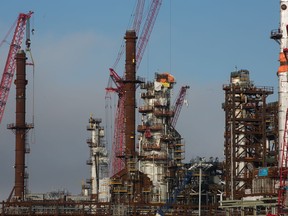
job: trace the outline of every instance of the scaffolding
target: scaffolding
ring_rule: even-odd
[[[138,108],[139,112],[142,116],[141,125],[138,125],[137,130],[139,133],[139,151],[141,158],[139,162],[139,170],[148,175],[153,185],[153,189],[151,192],[151,202],[156,203],[164,203],[175,186],[175,179],[171,178],[171,176],[175,176],[177,166],[181,166],[184,158],[184,145],[180,134],[171,126],[170,122],[174,115],[173,107],[171,105],[171,93],[176,82],[173,76],[168,73],[155,73],[155,77],[154,82],[141,83],[141,88],[144,92],[141,93],[142,103],[143,105]]]
[[[100,202],[108,202],[110,198],[109,183],[109,169],[108,165],[109,165],[108,153],[105,145],[104,136],[104,129],[101,125],[102,120],[97,118],[93,118],[91,114],[89,120],[89,124],[86,129],[91,133],[91,138],[87,139],[87,143],[89,147],[89,158],[85,163],[90,166],[90,177],[86,181],[86,186],[82,185],[82,194],[86,194],[90,196],[92,200],[96,200]]]
[[[273,87],[257,87],[249,80],[249,71],[242,70],[231,73],[231,83],[222,87],[225,92],[225,103],[222,105],[225,112],[225,130],[224,135],[225,141],[224,145],[226,178],[226,197],[230,199],[239,199],[246,196],[251,196],[258,190],[252,187],[257,184],[255,177],[258,176],[253,174],[258,168],[276,165],[277,160],[275,152],[277,148],[277,134],[276,125],[277,113],[275,104],[268,105],[266,100],[269,95],[273,93]],[[266,178],[268,183],[272,177],[267,174],[261,178]],[[257,195],[265,195],[264,190],[263,193],[258,191]],[[274,194],[275,190],[270,193]]]

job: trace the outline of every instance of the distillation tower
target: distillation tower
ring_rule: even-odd
[[[267,97],[274,92],[272,87],[256,87],[249,77],[249,71],[245,70],[240,70],[231,73],[230,84],[222,86],[225,93],[225,103],[222,105],[225,112],[225,134],[224,132],[225,141],[224,145],[226,178],[226,199],[240,199],[244,197],[259,195],[266,196],[264,195],[276,196],[276,191],[274,187],[276,182],[278,154],[277,153],[278,146],[277,139],[277,107],[277,103],[267,103]]]
[[[137,130],[140,134],[139,139],[139,151],[141,158],[139,165],[139,170],[146,174],[152,182],[153,186],[153,190],[151,200],[153,202],[165,202],[172,190],[173,181],[175,177],[176,168],[182,166],[182,161],[184,158],[184,145],[181,141],[181,136],[170,124],[174,114],[173,109],[171,106],[171,95],[175,82],[174,78],[171,74],[165,73],[160,74],[156,72],[154,82],[148,82],[141,84],[141,89],[146,90],[140,95],[143,100],[143,105],[139,107],[139,111],[142,115],[141,125],[138,125]]]
[[[90,167],[90,174],[91,174],[90,178],[85,181],[88,185],[84,185],[84,189],[88,190],[88,193],[84,194],[90,195],[91,199],[100,202],[107,202],[110,200],[109,181],[109,162],[108,154],[103,137],[104,139],[104,128],[100,125],[101,119],[92,118],[92,114],[89,119],[89,124],[86,129],[91,133],[91,138],[87,139],[87,143],[90,149],[90,157],[86,162]]]
[[[287,61],[288,47],[287,22],[288,24],[288,0],[280,0],[280,25],[278,29],[271,32],[271,39],[273,39],[279,43],[280,47],[279,59],[280,65],[277,72],[278,78],[278,94],[279,108],[278,112],[279,120],[279,155],[278,166],[281,167],[282,163],[282,156],[286,157],[285,152],[284,156],[282,153],[283,140],[284,134],[286,114],[288,106],[288,65]]]

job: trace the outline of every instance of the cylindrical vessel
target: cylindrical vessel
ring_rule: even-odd
[[[287,57],[285,57],[285,55],[284,50],[287,49],[287,43],[288,43],[287,39],[288,11],[288,0],[281,0],[280,3],[280,30],[282,37],[281,35],[280,44],[280,51],[279,58],[280,64],[277,75],[278,75],[278,87],[279,115],[279,158],[278,163],[279,161],[279,167],[283,166],[282,165],[283,160],[282,159],[282,154],[286,159],[286,155],[283,155],[282,149],[283,147],[284,134],[286,118],[286,113],[288,106],[288,78],[287,80],[288,70]]]
[[[24,189],[25,169],[25,146],[26,128],[25,115],[26,109],[25,105],[26,97],[26,87],[27,83],[26,76],[26,53],[22,50],[16,54],[16,78],[15,82],[16,88],[16,119],[15,130],[16,138],[15,145],[16,143],[15,152],[15,184],[14,188],[15,190],[14,195],[16,199],[24,199],[24,193],[25,187]]]
[[[125,140],[125,145],[126,149],[125,152],[127,157],[135,156],[135,108],[136,104],[135,95],[136,87],[135,89],[136,77],[136,39],[137,39],[135,31],[127,31],[125,36],[126,42],[126,59],[125,68],[124,93],[125,97],[124,108]]]

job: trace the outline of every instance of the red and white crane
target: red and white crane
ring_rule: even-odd
[[[113,81],[114,82],[116,87],[107,87],[106,90],[106,96],[111,92],[116,92],[118,95],[118,102],[115,114],[114,125],[114,131],[112,145],[112,160],[111,173],[112,175],[123,169],[124,165],[124,161],[120,158],[119,159],[119,155],[122,155],[124,152],[124,127],[123,129],[124,121],[124,102],[123,85],[122,78],[113,70],[115,69],[110,68],[110,77]]]
[[[124,122],[124,95],[122,90],[123,86],[121,83],[123,80],[114,70],[124,52],[124,46],[122,45],[118,54],[116,61],[113,66],[110,70],[110,82],[108,82],[108,86],[106,89],[106,96],[107,98],[107,93],[114,92],[118,93],[119,98],[115,116],[114,133],[112,147],[112,166],[111,175],[113,175],[120,171],[124,168],[124,163],[119,157],[119,155],[123,155],[125,147],[123,122]],[[133,27],[138,37],[138,40],[136,50],[136,70],[139,68],[143,55],[151,34],[153,28],[163,0],[152,0],[147,17],[139,37],[138,35],[140,30],[143,12],[145,0],[138,0],[136,8],[134,21],[133,23]],[[111,79],[117,87],[112,89],[111,84],[112,84]]]
[[[178,118],[180,114],[180,112],[182,108],[183,104],[185,100],[187,89],[191,88],[189,87],[191,86],[182,86],[177,97],[175,102],[173,111],[174,115],[173,119],[172,117],[170,121],[171,126],[175,128]]]
[[[4,113],[5,107],[7,102],[10,89],[14,74],[16,66],[15,56],[21,47],[25,29],[26,29],[27,22],[30,18],[34,12],[30,12],[26,14],[24,13],[20,13],[18,17],[13,37],[9,50],[8,55],[3,73],[0,86],[0,123],[1,123]],[[30,46],[30,38],[26,38],[26,47],[29,48]]]
[[[136,50],[136,71],[139,67],[144,53],[152,31],[158,14],[162,3],[162,0],[152,0],[147,17],[140,35],[138,38],[138,40]]]

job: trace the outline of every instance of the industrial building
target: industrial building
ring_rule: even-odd
[[[91,200],[94,200],[98,202],[107,202],[110,200],[109,181],[109,163],[108,152],[105,144],[104,137],[104,128],[100,124],[102,120],[100,119],[96,119],[91,115],[89,119],[89,124],[86,129],[91,132],[91,138],[87,139],[87,143],[90,149],[90,157],[87,161],[86,164],[90,166],[90,172],[91,176],[86,180],[86,184],[82,184],[82,194],[86,196],[90,196]]]
[[[139,107],[139,111],[142,115],[142,124],[138,126],[137,131],[140,132],[139,139],[139,154],[142,158],[139,162],[139,170],[148,176],[153,186],[153,191],[151,201],[160,203],[165,201],[167,199],[169,190],[171,193],[171,187],[174,183],[175,177],[175,172],[177,168],[182,166],[182,161],[184,158],[184,150],[180,134],[173,128],[169,124],[174,114],[170,107],[171,100],[170,91],[173,87],[175,80],[170,74],[156,74],[155,82],[149,82],[141,85],[141,88],[147,90],[140,94],[144,101],[143,105]]]
[[[225,186],[226,200],[238,200],[245,199],[249,201],[266,197],[277,197],[277,191],[275,185],[277,184],[278,146],[278,129],[277,113],[278,103],[267,103],[267,97],[273,93],[273,87],[256,87],[250,79],[248,70],[240,70],[231,73],[229,86],[224,84],[223,89],[225,92],[225,103],[223,103],[223,108],[225,112],[225,130],[224,134],[225,140],[224,146],[225,156]]]
[[[250,78],[250,72],[244,69],[231,72],[229,83],[223,85],[224,100],[222,106],[225,117],[224,140],[223,147],[225,160],[220,162],[218,158],[194,158],[185,163],[185,143],[180,131],[176,131],[176,125],[186,94],[190,87],[184,83],[174,103],[172,97],[172,93],[176,84],[177,75],[166,72],[156,72],[153,80],[146,81],[137,76],[137,68],[143,53],[137,51],[142,49],[137,46],[138,34],[136,29],[127,30],[125,36],[126,48],[125,73],[122,79],[111,67],[110,74],[117,87],[106,90],[117,92],[119,99],[115,120],[112,152],[109,153],[101,118],[89,117],[87,129],[89,136],[87,140],[89,157],[86,163],[89,167],[89,176],[81,186],[81,194],[74,195],[62,190],[43,193],[30,193],[27,189],[27,180],[25,154],[30,152],[25,140],[27,131],[33,128],[33,124],[27,124],[25,120],[25,87],[28,83],[25,76],[26,56],[24,51],[19,49],[14,52],[9,61],[13,63],[15,57],[16,77],[16,123],[7,126],[15,132],[15,184],[8,199],[2,203],[1,215],[112,215],[116,216],[133,215],[161,216],[168,215],[238,216],[259,215],[266,216],[279,215],[288,215],[287,189],[288,145],[286,141],[288,133],[288,55],[287,32],[288,15],[287,10],[288,0],[280,0],[280,28],[272,32],[271,37],[280,44],[280,66],[278,70],[279,84],[278,101],[269,102],[269,96],[274,93],[274,88],[267,86],[257,86]],[[19,23],[23,25],[21,31],[23,35],[25,24],[33,13],[19,15]],[[136,104],[136,91],[140,91],[140,104]],[[136,115],[140,115],[140,123],[136,125]],[[29,48],[31,40],[27,40],[25,45]],[[155,6],[159,5],[162,1],[154,1]],[[4,104],[4,99],[1,99],[0,104]],[[6,85],[12,84],[10,79]],[[154,8],[154,12],[160,9]]]

